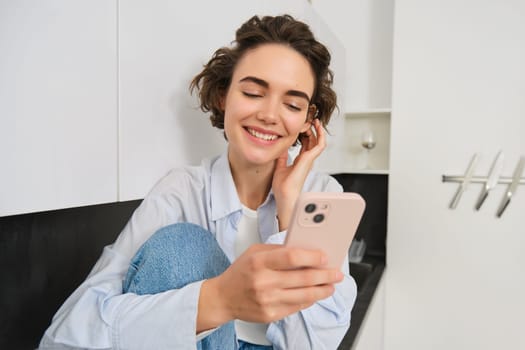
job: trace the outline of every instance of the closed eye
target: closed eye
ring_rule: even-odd
[[[254,93],[247,92],[243,91],[242,94],[248,97],[253,98],[259,98],[264,96],[262,94]]]
[[[293,111],[300,111],[303,109],[300,107],[296,106],[292,104],[286,104],[290,110],[291,109]]]

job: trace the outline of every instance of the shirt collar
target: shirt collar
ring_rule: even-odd
[[[238,197],[231,171],[226,150],[221,156],[219,156],[211,167],[211,219],[215,221],[232,213],[241,210],[241,203]]]
[[[233,179],[228,159],[227,151],[226,151],[215,160],[212,164],[211,167],[211,218],[214,221],[229,215],[234,212],[242,210],[242,204],[239,199]],[[267,197],[261,206],[262,207],[268,207],[275,216],[275,207],[273,189],[271,189]]]

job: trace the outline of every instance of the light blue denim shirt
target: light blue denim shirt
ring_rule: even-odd
[[[226,153],[216,158],[204,160],[200,166],[190,166],[172,170],[156,184],[137,209],[115,242],[105,247],[101,256],[87,278],[64,303],[55,315],[40,344],[41,349],[68,349],[72,348],[109,349],[196,349],[196,321],[198,301],[202,281],[192,283],[182,288],[153,295],[122,294],[122,284],[132,258],[143,243],[159,228],[178,222],[188,222],[197,224],[212,232],[229,259],[233,262],[236,231],[241,215],[241,206],[232,177]],[[336,349],[349,327],[351,310],[356,296],[356,286],[348,270],[348,262],[343,265],[344,280],[336,285],[334,294],[308,308],[270,324],[266,334],[275,349]],[[275,201],[271,192],[263,204],[257,209],[261,241],[268,243],[282,243],[287,232],[278,232]],[[341,192],[342,188],[336,180],[328,175],[312,172],[306,179],[303,191]]]

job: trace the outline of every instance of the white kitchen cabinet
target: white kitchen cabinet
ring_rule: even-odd
[[[189,164],[198,164],[202,158],[218,154],[227,147],[221,131],[212,127],[208,116],[197,109],[198,103],[196,96],[190,96],[188,88],[190,81],[202,68],[218,47],[230,45],[237,28],[253,15],[273,15],[287,13],[307,22],[318,37],[329,46],[333,55],[333,68],[336,72],[335,88],[340,96],[344,95],[345,52],[342,45],[319,16],[305,0],[285,1],[253,1],[248,4],[239,0],[217,1],[194,1],[182,3],[166,0],[144,1],[128,0],[119,2],[119,124],[120,128],[119,149],[119,200],[141,199],[158,179],[173,167]],[[329,127],[332,132],[327,152],[315,163],[318,169],[329,171],[338,163],[341,155],[339,145],[344,136],[343,127],[344,117],[340,114]]]
[[[340,97],[342,109],[346,118],[344,128],[343,155],[337,171],[343,173],[388,174],[389,162],[392,50],[393,16],[394,0],[312,0],[313,7],[330,26],[346,50],[345,95]],[[367,131],[372,131],[377,142],[374,149],[367,151],[361,146],[361,135]]]
[[[391,104],[391,76],[392,56],[393,0],[312,0],[312,6],[330,26],[345,48],[346,52],[346,68],[345,78],[346,88],[344,98],[344,103],[340,106],[345,113],[356,111],[366,111],[382,109],[389,109]]]
[[[197,99],[189,95],[188,86],[191,79],[218,47],[231,44],[236,27],[253,15],[289,13],[309,23],[317,36],[328,45],[333,54],[332,67],[336,73],[345,71],[344,47],[306,1],[253,1],[249,6],[238,0],[215,2],[201,0],[187,3],[159,0],[144,2],[131,0],[113,1],[82,1],[70,2],[59,0],[42,2],[26,0],[0,3],[0,51],[7,54],[0,55],[0,157],[3,165],[0,174],[0,216],[142,198],[158,179],[174,166],[197,163],[204,157],[217,154],[227,146],[220,131],[211,127],[207,117],[197,109]],[[316,163],[317,169],[331,171],[340,158],[340,144],[344,136],[343,127],[344,119],[341,113],[331,124],[332,131],[327,151]],[[343,74],[336,74],[335,89],[343,97],[345,88]]]
[[[470,184],[455,210],[447,208],[459,184],[441,182],[441,175],[462,175],[474,153],[480,153],[480,160],[474,171],[475,176],[486,176],[497,152],[502,149],[506,157],[502,176],[511,176],[520,156],[525,153],[525,1],[461,1],[447,0],[432,2],[396,0],[395,9],[393,84],[391,138],[385,318],[385,349],[525,349],[523,326],[525,322],[525,219],[525,185],[520,185],[515,196],[501,218],[495,215],[507,185],[497,185],[478,212],[474,206],[482,188],[482,184]]]
[[[0,162],[0,216],[115,201],[117,197],[117,104],[116,1],[88,0],[70,2],[65,0],[43,1],[22,0],[18,1],[0,1]]]
[[[359,111],[357,110],[345,113],[345,144],[344,161],[345,167],[342,172],[350,173],[373,174],[388,174],[389,168],[390,135],[391,113],[390,109],[369,109]],[[372,149],[366,149],[363,143],[366,140],[371,141],[375,144]]]

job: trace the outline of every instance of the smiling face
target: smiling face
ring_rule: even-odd
[[[223,106],[225,113],[224,128],[229,144],[229,161],[247,165],[273,165],[275,160],[291,146],[295,143],[299,133],[304,132],[311,126],[308,117],[309,107],[314,88],[314,75],[308,62],[301,54],[286,46],[279,44],[264,44],[246,52],[236,65],[228,91],[223,102]]]

